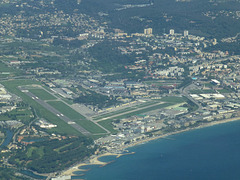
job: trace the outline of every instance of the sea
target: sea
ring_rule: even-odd
[[[76,172],[76,176],[71,179],[75,179],[79,178],[89,180],[240,180],[240,121],[236,121],[189,131],[169,136],[171,139],[159,139],[127,149],[131,152],[135,152],[135,154],[122,156],[118,158],[113,157],[115,156],[103,157],[99,160],[106,161],[111,161],[111,163],[103,167],[95,166],[88,166],[86,172]]]

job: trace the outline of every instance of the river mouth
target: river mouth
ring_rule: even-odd
[[[36,179],[47,179],[47,177],[45,176],[38,175],[33,172],[29,170],[22,170],[18,172],[20,172],[20,173],[29,177]]]
[[[9,130],[10,129],[5,129],[6,133],[6,136],[3,142],[0,146],[0,150],[1,149],[9,145],[11,142],[14,134],[13,131]],[[22,174],[26,175],[35,179],[45,179],[48,177],[38,175],[33,173],[32,171],[24,170],[22,170],[18,171]]]

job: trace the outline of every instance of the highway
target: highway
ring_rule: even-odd
[[[91,135],[91,133],[83,128],[79,125],[77,124],[73,121],[64,115],[59,111],[57,110],[53,107],[48,104],[33,94],[25,89],[23,89],[19,87],[21,91],[22,91],[27,95],[37,102],[46,109],[54,114],[74,128],[81,133],[87,136]]]
[[[188,91],[192,88],[190,87],[194,84],[191,83],[191,84],[185,87],[180,88],[179,91],[182,95],[186,97],[198,106],[198,110],[197,108],[198,111],[202,110],[202,108],[203,108],[201,104],[199,103],[189,95]]]

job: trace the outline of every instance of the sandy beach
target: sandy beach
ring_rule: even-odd
[[[211,122],[197,126],[198,127],[192,127],[177,131],[176,131],[161,135],[152,137],[151,138],[147,138],[125,146],[122,146],[120,150],[124,150],[131,147],[148,142],[154,140],[161,138],[167,138],[168,136],[184,132],[188,131],[202,128],[216,125],[230,122],[240,120],[240,117],[236,117],[236,118],[227,119],[218,121]],[[90,157],[89,162],[90,163],[81,163],[63,172],[61,175],[73,175],[73,172],[78,171],[87,171],[87,169],[81,169],[81,167],[88,165],[95,165],[104,166],[108,164],[109,164],[109,162],[105,162],[99,161],[99,158],[106,156],[116,156],[116,158],[118,158],[124,155],[134,154],[134,152],[121,154],[119,153],[112,153],[108,152],[103,154]]]
[[[106,156],[116,156],[116,158],[118,158],[124,155],[134,154],[134,152],[126,153],[122,154],[118,153],[110,153],[109,152],[99,155],[94,156],[89,159],[89,163],[81,163],[63,172],[62,175],[73,175],[73,172],[78,171],[88,171],[88,169],[81,169],[81,167],[89,165],[95,165],[104,166],[112,162],[105,162],[99,161],[99,158]]]

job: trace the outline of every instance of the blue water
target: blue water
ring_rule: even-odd
[[[13,136],[13,132],[9,130],[6,130],[6,137],[4,141],[0,146],[0,148],[3,147],[7,146],[11,141]]]
[[[131,151],[137,152],[133,155],[122,156],[112,163],[103,167],[93,167],[89,172],[83,172],[87,175],[80,177],[89,180],[240,180],[240,121],[238,121],[195,130],[171,136],[174,140],[160,139],[141,145],[128,149]]]
[[[116,156],[114,155],[110,156],[107,156],[98,158],[98,160],[102,161],[103,162],[111,162],[116,160]]]
[[[42,176],[34,174],[32,171],[26,170],[21,170],[20,173],[21,173],[28,176],[33,178],[36,179],[47,179],[47,177],[46,176]]]

